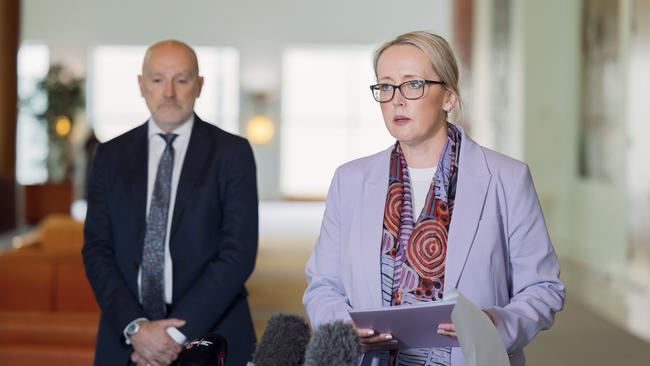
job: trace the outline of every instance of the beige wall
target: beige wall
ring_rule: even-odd
[[[494,17],[495,0],[478,2],[475,38],[474,86],[475,124],[476,138],[489,146],[525,161],[530,165],[556,250],[566,259],[579,263],[610,277],[626,281],[629,261],[635,250],[647,250],[650,246],[650,170],[647,162],[650,151],[645,141],[650,134],[648,94],[650,82],[649,15],[648,2],[620,0],[618,53],[620,62],[617,72],[621,76],[619,84],[616,127],[608,138],[615,148],[615,155],[611,157],[617,167],[617,175],[612,179],[585,179],[578,175],[579,125],[581,116],[582,80],[582,0],[553,0],[543,1],[509,0],[510,19],[509,98],[502,103],[490,99],[490,84],[497,66],[490,54],[493,35],[487,32]],[[494,137],[494,120],[490,118],[494,110],[508,116],[508,138],[500,145]]]
[[[635,1],[631,13],[631,29],[629,51],[629,68],[627,73],[628,85],[628,101],[626,106],[629,116],[627,128],[627,189],[628,232],[630,244],[630,257],[634,259],[641,258],[650,258],[650,144],[647,140],[650,136],[650,105],[648,101],[650,97],[650,1]],[[646,283],[650,283],[650,264],[646,263],[645,277]]]

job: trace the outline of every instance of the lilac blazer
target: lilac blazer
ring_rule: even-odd
[[[559,264],[550,240],[530,173],[527,165],[481,146],[469,138],[461,128],[462,138],[456,200],[450,229],[446,260],[445,291],[456,288],[475,304],[492,315],[514,366],[525,365],[523,349],[539,331],[550,328],[554,320],[554,313],[562,309],[565,296],[564,286],[559,277]],[[308,286],[302,299],[313,327],[336,320],[349,320],[348,310],[381,307],[380,245],[387,188],[391,149],[347,163],[337,169],[329,190],[320,234],[306,267]],[[452,366],[466,365],[460,348],[452,348]],[[366,354],[363,364],[377,364],[377,359],[371,354]]]

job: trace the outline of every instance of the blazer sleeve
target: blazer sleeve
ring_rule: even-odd
[[[505,187],[505,191],[511,193],[506,196],[507,213],[504,217],[507,235],[507,244],[509,255],[508,271],[510,272],[510,302],[502,307],[493,307],[484,309],[491,315],[509,353],[521,351],[540,330],[548,329],[553,324],[555,312],[562,309],[565,297],[565,288],[559,277],[559,264],[547,231],[542,212],[528,167],[522,164],[515,172],[514,186]]]
[[[110,173],[109,164],[104,145],[99,145],[94,155],[88,181],[88,206],[84,229],[84,243],[82,251],[86,274],[102,312],[116,333],[121,335],[123,330],[129,322],[137,318],[146,317],[137,299],[127,286],[118,266],[113,247],[113,238],[111,232],[111,214],[108,202],[110,185],[109,181]]]
[[[202,273],[183,297],[178,299],[169,315],[170,318],[179,318],[188,321],[181,331],[190,337],[198,336],[209,332],[214,325],[214,321],[222,318],[236,298],[241,295],[246,281],[254,269],[258,245],[258,201],[255,160],[251,147],[244,139],[233,148],[232,156],[228,158],[228,165],[224,171],[225,183],[221,208],[223,216],[221,230],[224,235],[219,255],[207,264]]]
[[[306,274],[308,285],[302,300],[311,323],[314,328],[321,324],[332,322],[336,320],[350,320],[348,312],[351,308],[341,278],[341,237],[340,232],[341,228],[340,193],[340,174],[337,168],[328,192],[325,211],[318,240],[306,266]]]

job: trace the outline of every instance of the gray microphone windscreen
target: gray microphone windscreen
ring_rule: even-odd
[[[307,347],[304,366],[329,366],[333,365],[342,366],[354,366],[358,365],[358,358],[360,354],[360,348],[355,330],[351,324],[341,321],[337,321],[333,323],[321,325],[314,333]]]
[[[256,366],[302,366],[304,361],[305,350],[310,338],[310,329],[305,319],[297,315],[283,314],[279,313],[271,316],[253,356],[253,361]]]

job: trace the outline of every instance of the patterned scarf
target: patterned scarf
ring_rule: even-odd
[[[461,133],[454,125],[448,124],[448,137],[442,152],[422,211],[415,223],[412,202],[412,195],[408,167],[398,141],[391,153],[389,183],[384,215],[381,249],[382,296],[384,306],[398,306],[404,304],[413,304],[443,299],[445,264],[448,235],[454,204],[458,171],[458,154],[460,150]],[[390,361],[382,364],[419,365],[444,365],[449,363],[449,349],[415,349],[398,352],[384,353]],[[407,358],[412,361],[407,362],[399,361]]]

